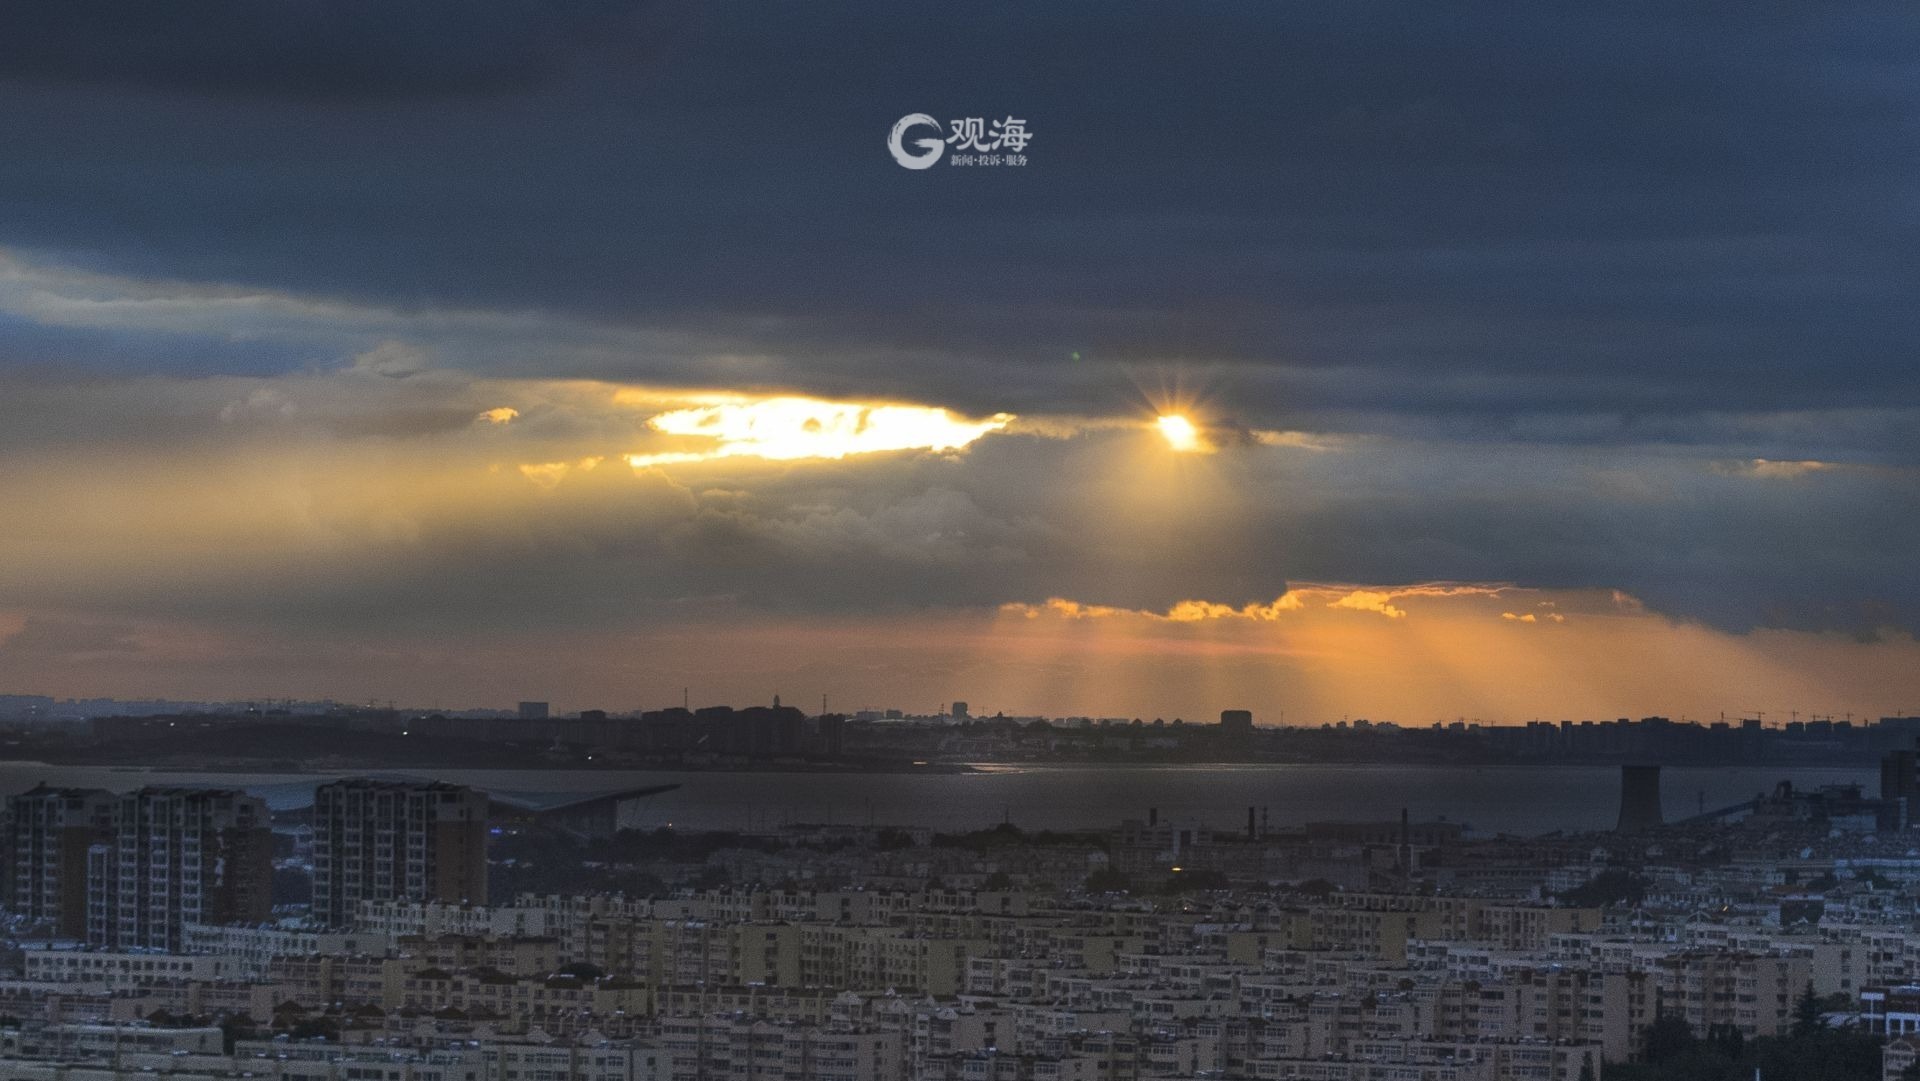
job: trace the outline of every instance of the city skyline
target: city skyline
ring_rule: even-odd
[[[190,700],[0,693],[0,722],[69,723],[97,718],[250,715],[299,718],[365,713],[460,718],[578,719],[584,715],[636,720],[647,714],[742,709],[756,703],[697,699],[684,687],[680,701],[619,704],[591,701],[556,704],[550,701],[522,699],[509,703],[413,703],[395,700],[260,696]],[[1224,712],[1248,712],[1256,727],[1341,727],[1353,723],[1408,728],[1437,727],[1462,723],[1502,727],[1548,724],[1606,724],[1655,720],[1698,725],[1754,725],[1770,731],[1817,723],[1861,725],[1920,716],[1920,711],[1906,707],[1863,712],[1804,709],[1722,710],[1699,716],[1668,711],[1616,716],[1538,716],[1509,721],[1461,714],[1407,718],[1346,712],[1338,716],[1288,717],[1228,706]],[[961,698],[925,705],[865,702],[853,705],[822,700],[817,708],[803,698],[783,704],[807,717],[837,716],[866,721],[944,721],[954,723],[1000,720],[1099,724],[1158,723],[1214,724],[1220,711],[1208,706],[1188,714],[1096,713],[1085,711],[1039,712]],[[783,698],[776,692],[771,705],[781,707]],[[542,712],[535,718],[526,713],[530,705]]]

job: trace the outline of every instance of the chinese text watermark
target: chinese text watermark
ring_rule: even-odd
[[[1033,137],[1025,119],[1008,115],[1003,118],[970,117],[951,120],[944,125],[929,114],[913,113],[902,117],[894,124],[888,138],[888,148],[895,161],[902,167],[913,170],[924,170],[938,164],[943,155],[950,166],[1025,166],[1028,160],[1025,151]],[[910,138],[910,133],[931,132]]]

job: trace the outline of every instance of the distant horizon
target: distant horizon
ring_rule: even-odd
[[[603,706],[555,707],[552,700],[522,699],[506,705],[425,705],[329,698],[250,697],[178,699],[150,696],[50,695],[0,690],[0,710],[12,699],[37,698],[59,704],[97,702],[189,708],[177,711],[186,714],[201,706],[212,714],[321,715],[313,710],[459,716],[479,714],[515,716],[522,701],[548,705],[552,719],[575,718],[585,712],[603,712],[610,717],[636,718],[646,713],[770,707],[776,703],[715,702],[615,708]],[[1605,717],[1537,717],[1513,720],[1497,720],[1465,716],[1437,717],[1416,721],[1346,713],[1336,719],[1293,721],[1264,716],[1253,708],[1253,724],[1259,728],[1320,728],[1363,724],[1425,730],[1452,725],[1515,727],[1531,724],[1562,725],[1636,723],[1657,720],[1675,724],[1711,725],[1722,723],[1737,727],[1750,719],[1773,731],[1795,723],[1872,724],[1920,719],[1920,709],[1847,714],[1815,711],[1766,711],[1766,715],[1695,717],[1655,712]],[[981,712],[970,704],[966,717],[953,716],[949,704],[939,710],[916,712],[899,706],[863,706],[850,709],[831,708],[825,713],[783,698],[777,705],[797,710],[807,717],[899,713],[901,717],[873,717],[877,721],[906,720],[988,721],[995,720],[1090,721],[1096,723],[1152,723],[1219,724],[1221,712],[1248,708],[1233,705],[1195,715],[1173,715],[1016,712],[1002,709]],[[17,718],[0,711],[0,725]],[[151,715],[163,716],[176,711],[163,710]]]

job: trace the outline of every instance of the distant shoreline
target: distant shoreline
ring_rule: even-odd
[[[835,763],[757,762],[706,765],[675,763],[513,761],[509,763],[435,760],[405,761],[366,759],[335,761],[294,760],[132,761],[116,757],[51,759],[40,757],[29,759],[0,759],[0,767],[67,769],[99,769],[120,773],[187,773],[301,775],[375,771],[495,770],[504,772],[719,773],[946,775],[989,772],[969,763],[855,762]]]
[[[294,775],[333,774],[357,771],[419,771],[584,772],[683,774],[746,773],[750,774],[987,775],[1035,772],[1097,772],[1113,770],[1148,770],[1174,772],[1260,771],[1291,768],[1424,771],[1438,768],[1522,772],[1618,768],[1620,761],[1555,761],[1551,762],[1358,760],[1325,759],[1282,761],[1114,761],[1080,760],[1053,761],[885,762],[802,763],[779,761],[703,765],[674,763],[516,761],[508,763],[435,760],[265,761],[244,760],[136,762],[118,758],[0,759],[0,768],[98,769],[119,773],[189,773]],[[1808,770],[1863,771],[1874,768],[1869,764],[1842,760],[1789,763],[1717,763],[1683,762],[1658,763],[1663,769],[1722,771]]]

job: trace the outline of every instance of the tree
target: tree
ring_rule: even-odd
[[[1335,885],[1324,878],[1314,878],[1299,883],[1295,886],[1295,890],[1304,895],[1312,897],[1327,897],[1336,891]]]
[[[913,847],[913,836],[906,831],[892,828],[882,828],[875,834],[875,847],[881,851],[893,851]]]
[[[1882,1049],[1879,1036],[1861,1029],[1830,1027],[1819,1023],[1817,1013],[1810,1029],[1797,1023],[1781,1034],[1748,1039],[1730,1025],[1716,1025],[1697,1040],[1681,1020],[1662,1011],[1648,1031],[1639,1061],[1606,1065],[1605,1081],[1748,1081],[1757,1074],[1771,1081],[1882,1081]],[[1919,1071],[1902,1081],[1920,1081]]]
[[[1711,1025],[1706,1034],[1706,1042],[1712,1045],[1723,1056],[1730,1059],[1738,1059],[1745,1049],[1745,1037],[1738,1027],[1732,1024]]]
[[[1583,907],[1603,907],[1617,905],[1637,905],[1643,900],[1649,885],[1648,880],[1621,868],[1608,868],[1578,887],[1561,892],[1557,897],[1566,904]]]
[[[1643,1044],[1643,1057],[1647,1062],[1656,1064],[1676,1058],[1692,1050],[1698,1041],[1685,1019],[1662,1011],[1648,1028]]]
[[[1812,983],[1809,979],[1795,1003],[1792,1033],[1796,1038],[1805,1038],[1819,1031],[1823,1026],[1820,1002]]]

